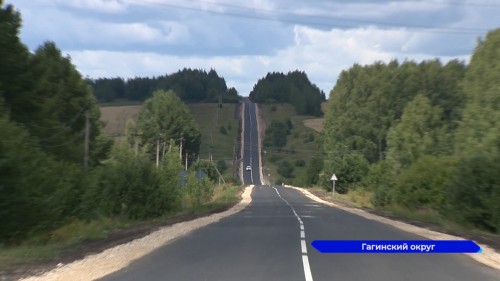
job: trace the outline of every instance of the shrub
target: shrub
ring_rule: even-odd
[[[301,159],[297,160],[296,160],[294,164],[296,168],[297,167],[305,167],[305,161]]]
[[[459,159],[456,172],[450,182],[446,192],[447,204],[446,216],[460,223],[471,225],[496,233],[500,232],[500,155],[489,155],[480,152],[476,154]]]
[[[445,189],[449,184],[450,178],[454,175],[455,171],[456,162],[454,158],[448,157],[425,156],[420,158],[406,170],[401,173],[397,179],[395,187],[395,202],[411,209],[422,208],[430,208],[437,211],[442,210],[446,200]]]
[[[294,166],[287,161],[288,160],[284,160],[279,164],[278,169],[278,173],[285,178],[289,178],[293,177]]]
[[[217,168],[221,174],[225,172],[226,171],[228,167],[225,161],[225,160],[221,160],[223,159],[217,161]]]
[[[224,125],[223,124],[220,128],[220,133],[224,135],[227,135],[227,131]]]

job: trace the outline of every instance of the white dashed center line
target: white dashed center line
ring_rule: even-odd
[[[307,244],[305,238],[305,230],[304,225],[302,220],[293,207],[287,200],[282,197],[281,196],[278,190],[274,187],[273,187],[275,190],[278,196],[291,208],[294,214],[299,222],[300,226],[300,238],[302,257],[304,272],[306,281],[313,281],[312,275],[308,258],[307,251]]]

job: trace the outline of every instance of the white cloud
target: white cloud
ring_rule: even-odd
[[[164,55],[152,53],[136,52],[84,51],[76,51],[70,52],[73,61],[82,73],[91,77],[104,77],[117,76],[126,77],[159,75],[174,72],[185,67],[190,68],[202,68],[207,70],[213,68],[224,77],[230,86],[234,86],[241,94],[246,95],[250,92],[255,82],[271,71],[277,71],[288,72],[296,69],[305,71],[312,82],[316,84],[327,93],[331,90],[340,72],[351,67],[354,63],[369,64],[378,61],[387,62],[395,58],[400,60],[413,59],[419,61],[435,57],[424,53],[407,54],[403,52],[403,47],[412,37],[413,33],[403,30],[381,30],[373,28],[364,28],[352,30],[337,30],[323,31],[297,26],[294,30],[294,34],[297,39],[294,45],[280,50],[273,55],[267,56],[258,55],[252,56],[221,56],[209,57]],[[444,56],[440,58],[445,62],[455,57]],[[465,55],[459,59],[468,59]]]
[[[36,2],[45,6],[51,6],[53,7],[58,6],[89,10],[98,12],[111,13],[116,13],[125,11],[129,5],[129,0],[38,0],[32,2]]]

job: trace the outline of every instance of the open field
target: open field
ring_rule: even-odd
[[[228,168],[224,174],[224,177],[232,177],[232,164],[234,151],[238,132],[239,122],[239,111],[237,111],[239,104],[224,104],[219,109],[217,103],[194,103],[192,104],[187,104],[199,126],[202,136],[202,141],[200,149],[200,159],[210,159],[210,156],[214,162],[221,160],[225,161]]]
[[[313,118],[311,119],[307,119],[303,120],[303,122],[304,126],[308,127],[316,131],[317,132],[322,132],[324,127],[324,118]]]
[[[127,120],[132,119],[136,120],[141,107],[141,105],[130,105],[128,106],[117,106],[101,107],[101,116],[100,120],[106,123],[102,131],[107,135],[114,138],[119,137],[124,135]]]
[[[239,124],[239,111],[237,111],[239,104],[224,104],[219,109],[217,103],[195,103],[187,105],[190,110],[200,129],[202,136],[202,141],[200,149],[200,159],[208,159],[212,158],[214,162],[221,160],[225,161],[228,167],[224,174],[226,178],[232,176],[232,164],[234,149],[236,142]],[[101,107],[101,120],[106,124],[103,130],[105,134],[114,138],[118,138],[124,135],[127,120],[131,118],[136,120],[141,107],[141,105],[133,105],[131,106],[115,106]]]
[[[324,128],[324,119],[323,117],[321,118],[316,118],[304,119],[303,122],[304,126],[308,127],[316,131],[317,132],[322,132]],[[327,102],[323,102],[321,105],[321,106],[323,113],[325,113],[327,108],[328,104]]]

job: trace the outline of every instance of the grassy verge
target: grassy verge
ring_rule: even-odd
[[[243,187],[228,185],[215,186],[213,200],[205,204],[168,214],[162,217],[145,221],[133,221],[123,218],[104,218],[98,219],[88,222],[77,220],[71,222],[57,229],[48,235],[34,237],[20,245],[7,247],[5,246],[0,246],[0,270],[5,270],[19,265],[56,260],[73,248],[77,248],[80,244],[92,241],[104,240],[121,231],[126,234],[128,230],[140,228],[142,233],[145,235],[160,226],[167,225],[180,221],[192,219],[213,213],[225,210],[233,206],[240,200]],[[116,245],[116,241],[105,241],[111,246]]]
[[[437,212],[432,210],[426,209],[411,210],[402,206],[388,206],[381,208],[373,206],[372,201],[373,192],[365,189],[354,189],[345,194],[335,194],[335,199],[332,198],[332,194],[319,187],[307,188],[310,192],[323,199],[344,206],[364,209],[364,210],[377,215],[404,222],[436,231],[453,235],[473,240],[477,242],[486,244],[495,249],[500,250],[500,235],[484,231],[473,226],[467,226],[458,224],[445,218]]]

